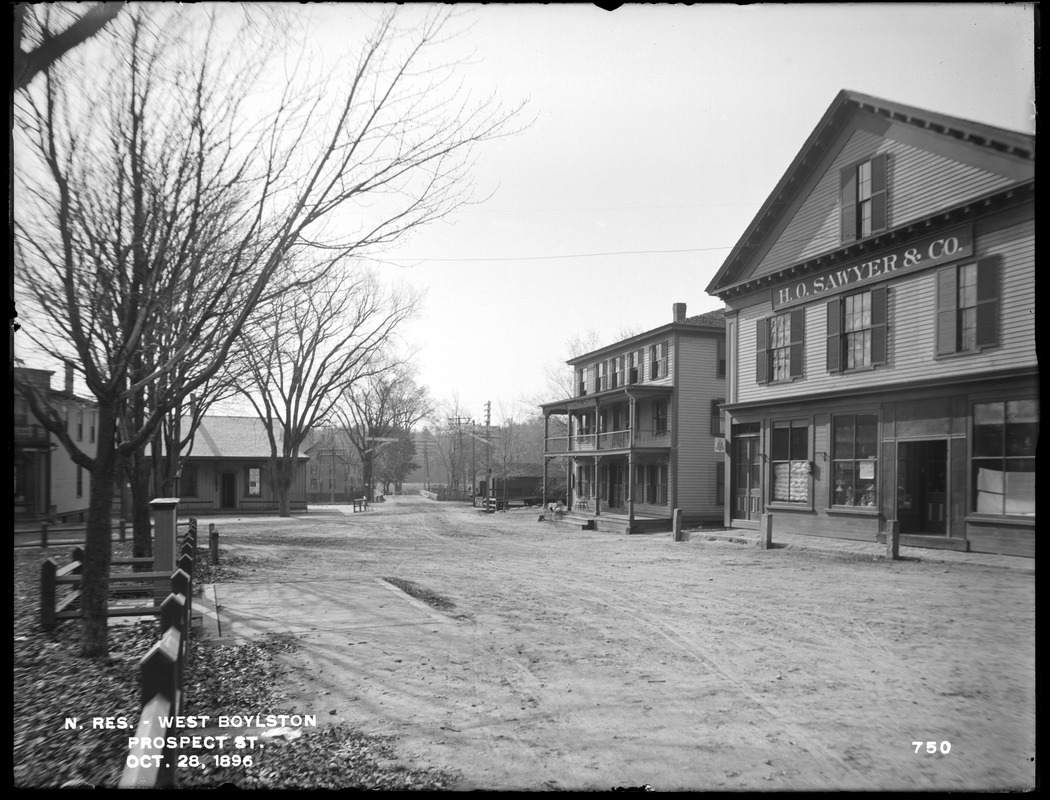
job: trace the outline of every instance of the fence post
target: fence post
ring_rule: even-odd
[[[41,569],[40,591],[41,623],[42,627],[46,629],[54,628],[56,623],[55,601],[57,562],[52,558],[48,558],[43,563]]]
[[[48,522],[41,522],[41,548],[48,548]]]
[[[170,574],[176,569],[177,554],[176,549],[176,518],[178,498],[158,498],[149,502],[154,515],[154,571]],[[154,600],[157,605],[163,602],[168,592],[167,587],[157,586],[154,592]]]
[[[214,523],[209,523],[209,551],[210,549],[209,559],[211,565],[218,565],[219,561],[218,552],[218,532]]]
[[[126,521],[124,517],[119,518],[119,542],[126,542]]]

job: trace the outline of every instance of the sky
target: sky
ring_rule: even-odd
[[[462,30],[449,51],[467,57],[457,71],[465,91],[513,107],[527,100],[520,133],[480,145],[471,179],[474,202],[385,249],[377,268],[384,281],[425,292],[422,314],[403,329],[405,348],[414,353],[418,380],[441,407],[483,422],[485,402],[491,402],[493,424],[538,413],[537,401],[550,400],[547,372],[567,368],[571,339],[591,337],[603,344],[671,322],[673,303],[684,302],[690,315],[722,307],[704,289],[839,91],[847,89],[916,107],[1023,132],[1034,132],[1034,22],[1031,4],[825,4],[625,5],[611,12],[586,4],[456,5]],[[376,15],[374,4],[303,5],[308,59],[322,59],[343,48]]]
[[[455,402],[462,415],[483,419],[485,402],[491,400],[493,417],[537,413],[548,369],[570,358],[569,340],[592,332],[603,345],[616,341],[624,330],[639,332],[671,322],[673,303],[684,302],[690,315],[722,307],[704,289],[841,88],[1017,131],[1034,132],[1033,17],[1029,4],[880,4],[624,6],[611,13],[585,4],[478,6],[471,8],[473,57],[463,69],[465,85],[495,91],[508,106],[526,98],[529,127],[518,135],[482,146],[472,182],[481,201],[414,235],[384,254],[384,275],[426,291],[425,312],[405,333],[417,352],[418,378],[438,401]],[[335,31],[351,9],[332,7]]]

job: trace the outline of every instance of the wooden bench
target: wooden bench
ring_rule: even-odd
[[[365,511],[369,510],[369,505],[368,501],[366,497],[362,497],[360,498],[355,498],[353,501],[353,510],[355,513],[359,511]]]

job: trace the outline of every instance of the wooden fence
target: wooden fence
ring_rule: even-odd
[[[163,725],[183,713],[186,666],[189,658],[189,641],[192,622],[192,582],[194,561],[197,555],[197,520],[191,518],[178,560],[179,568],[172,577],[172,591],[159,607],[161,638],[140,661],[141,711],[135,736],[136,746],[129,748],[119,788],[150,788],[174,786],[178,754],[170,745],[169,735],[175,728]],[[154,748],[150,746],[157,737],[164,738],[164,748]],[[215,541],[213,525],[211,532]]]
[[[164,571],[111,573],[109,579],[110,598],[153,590],[155,604],[139,606],[117,606],[107,608],[107,616],[158,616],[161,612],[159,603],[167,594],[169,580],[171,593],[189,593],[188,585],[193,571],[193,563],[197,555],[197,520],[190,518],[174,574]],[[41,566],[40,593],[41,626],[46,629],[52,629],[62,620],[82,617],[80,605],[83,558],[83,550],[78,547],[73,550],[70,564],[60,568],[54,558],[47,558]],[[133,566],[137,564],[152,563],[152,557],[115,560],[112,565]]]

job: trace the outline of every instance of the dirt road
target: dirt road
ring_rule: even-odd
[[[331,510],[288,521],[220,523],[223,548],[251,559],[244,585],[276,580],[336,594],[387,577],[408,580],[451,601],[455,607],[437,611],[383,583],[391,614],[426,611],[426,624],[384,625],[365,633],[326,615],[318,598],[316,624],[288,623],[303,644],[289,690],[292,707],[331,722],[345,720],[366,731],[396,736],[398,751],[411,763],[458,770],[461,789],[601,789],[648,786],[655,790],[1003,790],[1032,788],[1035,780],[1034,577],[1000,570],[932,563],[855,561],[795,549],[761,551],[746,545],[695,539],[676,543],[666,534],[630,537],[538,522],[535,509],[487,515],[466,507],[397,496],[361,515]],[[235,597],[237,586],[223,584],[224,597]]]

